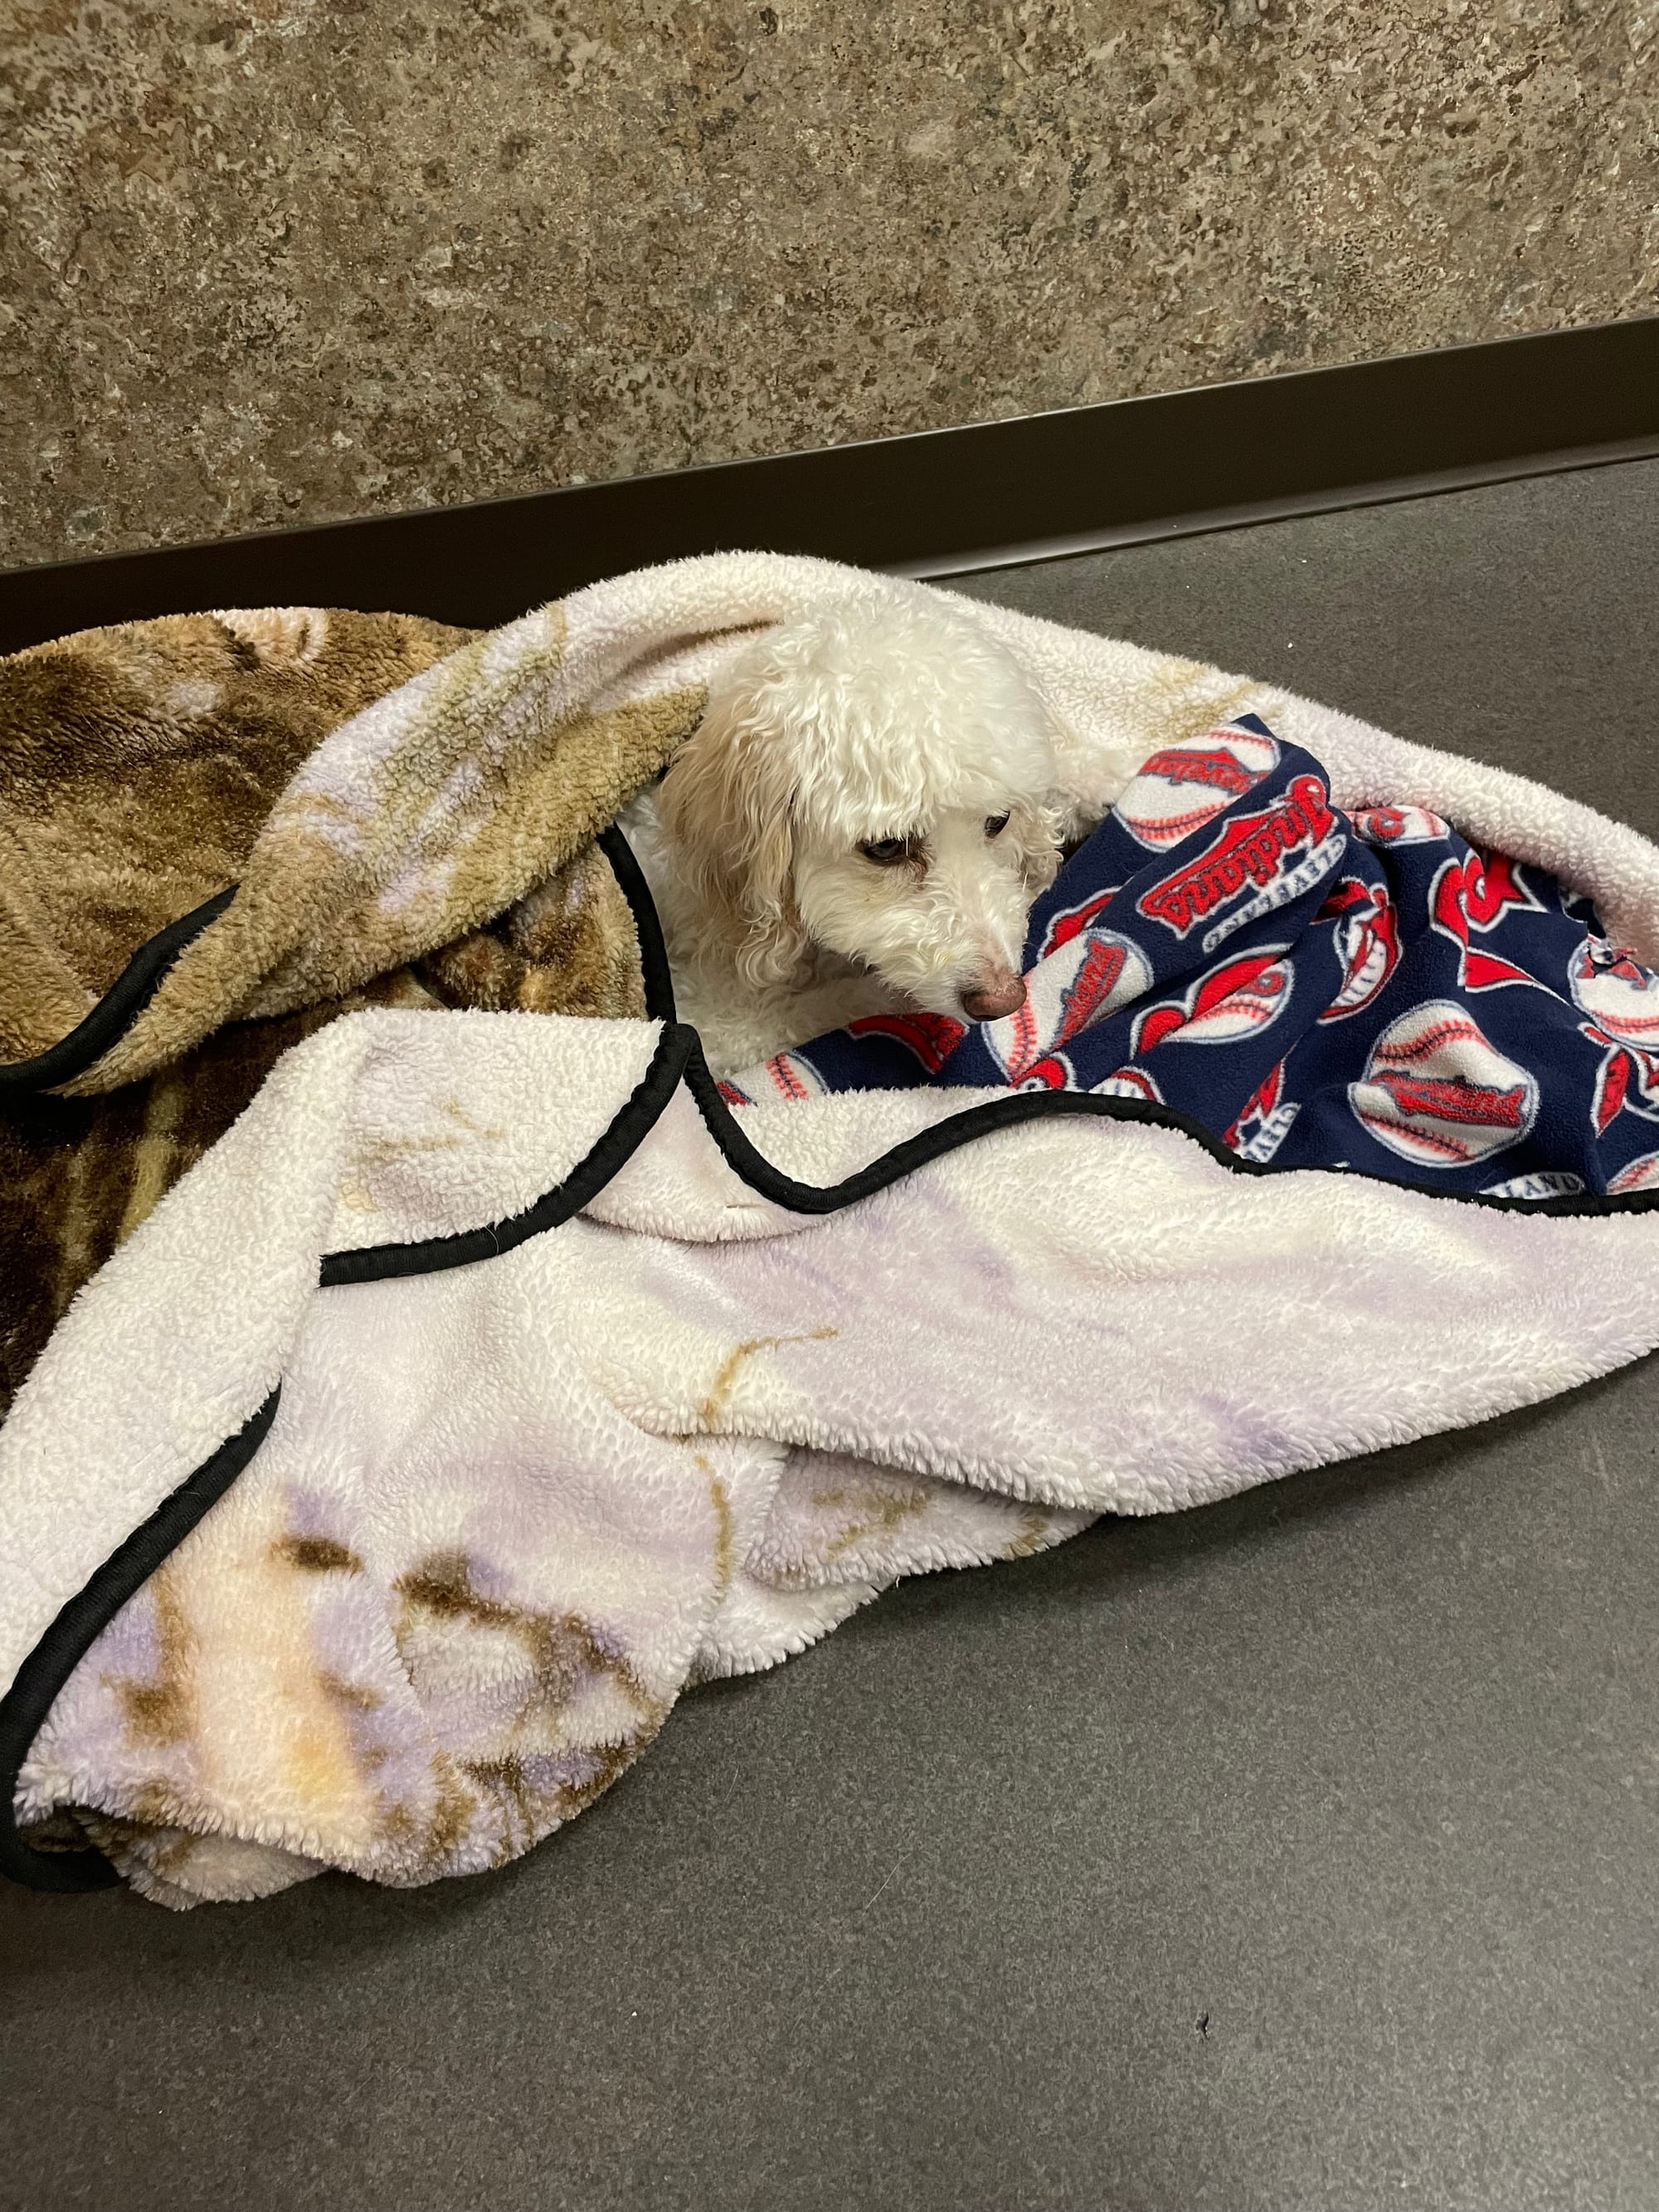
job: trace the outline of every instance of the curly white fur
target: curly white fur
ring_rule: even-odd
[[[697,1024],[716,1066],[737,1066],[860,1014],[905,1005],[961,1018],[991,1018],[1020,1002],[1019,957],[1031,900],[1056,872],[1065,819],[1055,751],[1063,737],[1051,710],[1014,658],[980,625],[932,593],[888,585],[878,596],[840,599],[757,636],[716,672],[704,717],[652,800],[629,823],[661,911],[684,1018]],[[904,857],[872,858],[868,848],[896,846]]]

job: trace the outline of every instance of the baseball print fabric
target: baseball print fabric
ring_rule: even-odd
[[[1626,1194],[1659,1185],[1659,976],[1606,935],[1593,903],[1539,869],[1474,847],[1439,815],[1417,805],[1335,808],[1321,763],[1249,714],[1155,753],[1034,909],[1025,952],[1029,997],[1015,1014],[978,1028],[939,1017],[878,1016],[783,1054],[724,1086],[728,1103],[917,1085],[1078,1090],[1138,1099],[1191,1117],[1244,1160],[1266,1167],[1342,1169],[1448,1192],[1526,1200]]]

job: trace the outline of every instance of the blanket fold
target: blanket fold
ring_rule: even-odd
[[[623,1015],[644,1011],[631,914],[597,842],[695,723],[703,695],[695,684],[598,704],[592,671],[567,668],[562,611],[555,607],[484,639],[413,618],[301,609],[183,617],[88,633],[0,659],[0,1416],[76,1288],[242,1110],[280,1054],[337,1015],[374,1004]]]
[[[499,1865],[578,1813],[641,1755],[688,1686],[798,1653],[902,1574],[1030,1554],[1107,1512],[1158,1512],[1537,1401],[1659,1345],[1659,1225],[1644,1194],[1504,1194],[1340,1170],[1344,1158],[1255,1158],[1196,1096],[1180,1113],[1111,1079],[1224,1048],[1181,1034],[1224,1004],[1187,995],[1255,928],[1305,922],[1337,999],[1376,980],[1376,945],[1322,911],[1346,871],[1385,848],[1346,833],[1328,866],[1181,970],[1156,963],[1133,1007],[1103,988],[1059,1043],[1071,1081],[1026,1088],[1030,1040],[939,1083],[719,1086],[660,996],[649,1019],[373,1007],[329,1023],[280,1060],[241,1115],[88,1282],[33,1367],[0,1438],[0,1861],[20,1879],[75,1887],[115,1869],[164,1903],[255,1897],[331,1866],[402,1884]],[[1509,921],[1585,939],[1600,915],[1636,971],[1659,942],[1659,852],[1553,793],[1237,679],[990,610],[974,610],[1027,661],[1107,799],[1170,803],[1135,902],[1264,800],[1297,797],[1310,840],[1273,834],[1264,868],[1284,882],[1329,839],[1303,776],[1332,811],[1418,807],[1513,866],[1537,900]],[[586,654],[594,708],[697,688],[733,634],[824,593],[901,588],[817,564],[726,556],[597,586],[562,610],[566,660]],[[1266,731],[1284,775],[1188,823],[1192,762]],[[1036,926],[1039,957],[1059,908],[1123,890],[1103,846]],[[1248,866],[1198,917],[1201,936],[1262,890]],[[1468,961],[1470,945],[1427,928],[1434,957]],[[1367,1002],[1382,1020],[1405,953]],[[822,1075],[846,1038],[802,1048]],[[1166,1008],[1155,1038],[1112,1031]],[[1115,927],[1103,898],[1077,939]]]

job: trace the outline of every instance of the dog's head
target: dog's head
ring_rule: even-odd
[[[836,605],[769,632],[735,655],[714,681],[702,723],[678,755],[660,790],[659,817],[707,905],[727,920],[739,972],[758,986],[790,981],[818,945],[864,965],[920,1009],[981,1021],[1012,1012],[1024,997],[1018,967],[1030,903],[1059,866],[1053,720],[1043,702],[1013,659],[970,620],[923,594],[895,592]]]

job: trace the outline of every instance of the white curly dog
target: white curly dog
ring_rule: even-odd
[[[1014,659],[987,631],[932,593],[920,590],[836,603],[769,630],[737,651],[714,678],[704,717],[659,785],[627,823],[662,917],[682,1018],[697,1025],[716,1071],[730,1072],[862,1014],[911,1008],[980,1023],[1008,1015],[1024,1001],[1020,954],[1031,901],[1055,876],[1065,840],[1082,826],[1060,787],[1067,733]]]

